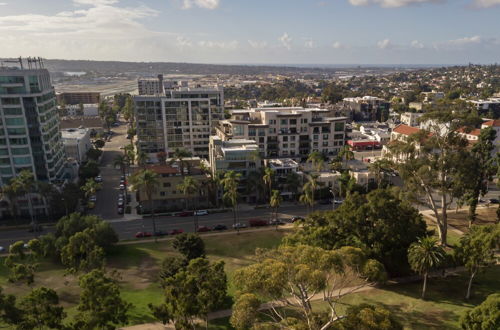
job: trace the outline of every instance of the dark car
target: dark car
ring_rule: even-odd
[[[155,232],[154,235],[157,236],[164,236],[168,235],[168,232],[167,231],[159,230]]]
[[[265,220],[259,219],[250,219],[248,222],[251,227],[267,226],[268,224],[269,223]]]
[[[220,224],[218,224],[213,227],[214,232],[215,230],[219,231],[226,230],[228,229],[226,225]]]
[[[291,218],[291,222],[293,223],[297,221],[303,221],[304,219],[304,218],[299,216],[295,216]]]
[[[499,200],[500,199],[492,198],[487,201],[491,204],[499,204]]]
[[[150,237],[153,235],[149,232],[137,232],[135,235],[136,238],[141,238]]]
[[[280,225],[284,225],[286,224],[283,220],[279,219],[274,219],[270,221],[269,220],[269,225],[275,225],[273,226]]]
[[[184,232],[183,229],[174,229],[170,231],[169,234],[170,235],[175,235],[182,234]]]
[[[183,212],[180,212],[178,215],[178,216],[183,217],[192,216],[194,213],[191,211],[187,211]]]
[[[197,232],[208,232],[212,230],[209,227],[205,226],[200,226],[197,230]]]
[[[117,212],[118,214],[123,215],[124,213],[124,208],[122,207],[118,207]]]

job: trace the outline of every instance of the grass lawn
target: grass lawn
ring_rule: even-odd
[[[157,304],[162,302],[163,295],[157,283],[157,274],[162,260],[166,255],[178,253],[171,247],[171,241],[163,241],[156,243],[144,243],[115,246],[107,258],[107,267],[110,271],[115,270],[119,273],[118,279],[122,289],[122,296],[133,305],[130,314],[130,324],[138,324],[153,321],[148,307],[149,303]],[[279,231],[269,230],[270,231],[248,232],[243,231],[239,234],[230,234],[204,237],[208,259],[214,260],[224,260],[229,282],[229,296],[234,296],[234,288],[230,282],[236,269],[247,265],[253,262],[251,258],[256,248],[272,248],[278,246],[282,238],[287,231],[280,229]],[[41,262],[35,277],[35,287],[44,286],[55,289],[60,296],[61,304],[65,307],[69,317],[76,313],[75,305],[78,303],[79,295],[78,279],[74,276],[64,276],[64,268],[49,262]],[[31,290],[26,285],[7,283],[8,270],[4,265],[3,260],[0,260],[0,284],[6,293],[14,294],[19,297],[27,294]]]

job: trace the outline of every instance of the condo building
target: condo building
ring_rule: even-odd
[[[159,85],[163,87],[163,92],[152,95],[144,95],[134,96],[137,138],[138,149],[150,155],[154,155],[159,152],[164,151],[170,156],[178,147],[191,151],[194,156],[208,158],[209,150],[209,137],[215,132],[214,128],[224,116],[224,95],[222,87],[194,86],[189,88],[186,82],[176,83],[168,81],[163,81]]]
[[[65,159],[65,153],[61,136],[59,116],[56,107],[56,98],[48,70],[43,68],[43,63],[41,59],[30,59],[26,62],[20,58],[16,66],[0,66],[0,186],[6,184],[22,170],[28,170],[34,173],[36,181],[56,182],[62,179]]]
[[[224,141],[235,139],[253,140],[258,145],[260,154],[264,158],[291,158],[297,160],[305,160],[311,152],[316,151],[323,153],[327,157],[335,156],[345,144],[347,117],[330,117],[330,110],[320,109],[290,107],[288,108],[257,108],[245,110],[232,110],[230,119],[220,121],[216,129],[216,135]]]

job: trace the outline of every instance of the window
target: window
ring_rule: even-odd
[[[31,163],[31,157],[27,156],[29,157],[14,157],[13,160],[14,164],[17,165],[26,165]]]
[[[281,119],[280,124],[283,125],[288,125],[288,120],[286,119]]]
[[[166,192],[162,191],[160,192],[160,196],[162,196],[162,197],[166,196]]]
[[[269,128],[269,133],[272,134],[276,133],[276,128]]]
[[[329,139],[329,135],[327,134],[323,134],[323,138],[324,140],[328,140]]]
[[[287,142],[288,140],[288,136],[283,136],[283,142]]]
[[[249,131],[248,135],[251,136],[256,136],[256,129],[254,128],[249,128]]]
[[[313,135],[313,138],[314,140],[318,140],[319,139],[319,135]]]
[[[233,126],[233,134],[239,136],[243,135],[244,133],[244,127],[241,125],[237,125]]]
[[[20,108],[6,108],[3,110],[5,115],[22,115],[22,109]]]
[[[291,136],[290,139],[291,141],[295,141],[296,140],[296,136]]]
[[[328,145],[328,141],[323,141],[323,147],[327,147]]]
[[[12,148],[11,151],[13,155],[24,155],[29,154],[29,148]]]
[[[268,121],[269,125],[275,125],[276,124],[276,120],[272,119],[271,119]]]
[[[290,148],[295,148],[296,146],[296,144],[294,143],[290,143]]]
[[[171,185],[171,183],[167,182],[165,183],[163,183],[163,187],[170,187]]]
[[[285,149],[288,148],[288,144],[283,144],[283,148]]]
[[[21,118],[6,118],[5,121],[6,125],[11,126],[20,126],[25,124],[24,118],[20,117]]]
[[[335,123],[335,131],[344,131],[344,123],[342,122],[339,122]]]
[[[307,118],[303,118],[302,120],[301,118],[301,123],[303,124],[307,124],[308,123],[308,119]]]
[[[297,124],[297,120],[295,119],[290,119],[290,125],[296,125]]]
[[[24,128],[7,128],[7,131],[9,135],[22,135],[26,134],[26,129]]]

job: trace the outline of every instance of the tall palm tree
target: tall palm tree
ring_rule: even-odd
[[[159,184],[159,175],[151,170],[146,169],[142,169],[134,174],[131,178],[130,181],[132,185],[132,189],[135,191],[144,192],[148,201],[149,201],[150,207],[151,216],[153,227],[153,233],[156,234],[155,212],[153,202],[153,196],[158,188]],[[157,241],[156,239],[157,235],[155,235],[155,242]]]
[[[316,175],[309,175],[306,182],[303,187],[304,194],[308,196],[306,197],[302,197],[301,195],[302,200],[306,199],[311,208],[311,211],[314,212],[315,194],[315,193],[319,186],[317,179],[319,177]]]
[[[344,166],[347,170],[347,165],[348,161],[354,159],[354,154],[352,150],[351,152],[351,147],[348,145],[344,145],[344,147],[340,150],[339,155],[339,157],[343,158],[345,162],[344,164],[345,164]]]
[[[224,189],[224,198],[230,202],[233,209],[233,224],[235,225],[237,222],[237,216],[238,196],[239,198],[238,189],[238,184],[241,177],[241,174],[234,171],[227,171],[224,175],[224,177],[221,182]]]
[[[172,164],[178,161],[180,170],[181,170],[181,175],[184,176],[184,168],[187,167],[188,169],[188,175],[189,173],[189,164],[190,163],[185,160],[185,158],[193,157],[192,156],[191,152],[190,152],[185,149],[180,148],[176,148],[174,152],[171,156],[170,164]]]
[[[438,240],[432,237],[424,237],[411,244],[408,250],[408,259],[411,269],[424,276],[423,277],[422,299],[424,299],[427,285],[427,280],[429,272],[434,268],[438,267],[443,261],[445,256],[445,252],[442,246],[438,242]]]
[[[318,172],[320,172],[323,167],[324,163],[324,155],[317,151],[314,151],[310,153],[307,159],[307,162],[310,162],[315,170]]]
[[[291,172],[287,175],[286,180],[286,184],[288,188],[293,194],[293,199],[296,200],[298,191],[301,184],[301,177],[295,172]]]
[[[34,176],[32,172],[27,170],[22,170],[18,175],[18,176],[13,179],[18,184],[23,195],[27,196],[29,212],[32,224],[34,226],[36,220],[34,216],[33,203],[32,205],[31,195],[35,187],[35,183]]]
[[[148,155],[143,151],[138,151],[136,155],[136,161],[139,166],[143,168],[145,167],[146,163],[148,160]]]
[[[190,176],[186,176],[181,184],[177,185],[177,189],[178,189],[184,193],[185,197],[186,205],[186,209],[188,209],[188,205],[187,200],[188,202],[189,197],[197,193],[199,194],[200,189],[198,183],[194,178]],[[194,230],[196,233],[198,229],[197,218],[196,211],[197,213],[196,198],[200,196],[194,196],[193,199],[194,212],[193,217]]]
[[[23,195],[22,194],[22,190],[20,185],[16,181],[12,180],[8,184],[3,186],[2,189],[2,194],[8,201],[11,214],[16,220],[19,212],[18,205],[18,198]]]
[[[262,178],[265,185],[267,186],[268,196],[269,200],[271,198],[272,188],[274,175],[274,171],[271,168],[267,167],[264,170],[264,172]]]
[[[95,195],[98,189],[99,190],[101,188],[101,184],[96,182],[95,180],[91,178],[92,179],[88,179],[84,185],[80,188],[84,193],[86,198],[88,199],[91,196]]]
[[[310,209],[313,205],[314,203],[314,199],[310,190],[304,190],[302,194],[301,194],[299,198],[299,202],[307,206],[307,210],[309,214],[310,213]]]
[[[50,219],[50,211],[49,198],[53,193],[57,191],[54,187],[54,186],[49,183],[41,181],[39,181],[36,183],[38,191],[40,194],[42,198],[43,202],[45,206],[45,212],[48,218]]]
[[[270,205],[274,210],[274,218],[276,225],[276,230],[278,229],[278,225],[277,218],[278,210],[283,200],[282,195],[281,197],[280,191],[276,190],[273,190],[272,193],[270,201]]]
[[[118,155],[114,158],[113,163],[113,167],[115,168],[119,168],[121,171],[123,176],[125,176],[128,163],[128,158],[125,154],[123,155]]]

